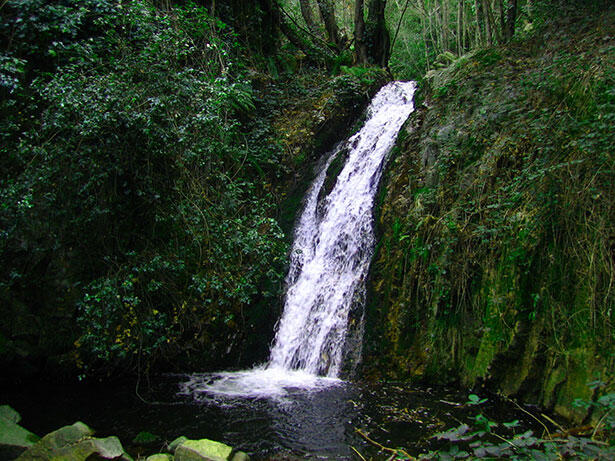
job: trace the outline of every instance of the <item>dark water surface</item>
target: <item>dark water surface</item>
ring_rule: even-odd
[[[224,442],[249,453],[253,459],[359,459],[353,448],[367,458],[384,459],[388,456],[357,433],[358,428],[375,441],[389,447],[403,447],[414,456],[434,448],[433,434],[469,421],[480,412],[500,422],[520,419],[524,431],[533,424],[530,417],[514,408],[513,404],[492,399],[479,407],[464,405],[468,399],[468,392],[451,389],[416,387],[393,383],[344,383],[314,391],[288,389],[287,395],[275,399],[209,398],[178,394],[188,376],[173,375],[159,378],[147,387],[141,383],[139,394],[152,403],[146,403],[137,396],[134,384],[55,386],[32,385],[3,392],[0,404],[7,402],[23,415],[22,425],[38,435],[43,435],[64,425],[82,421],[94,428],[99,436],[117,435],[131,455],[159,452],[166,442],[182,435],[192,438],[208,438]],[[131,441],[142,430],[156,434],[161,440],[146,448],[139,448]]]

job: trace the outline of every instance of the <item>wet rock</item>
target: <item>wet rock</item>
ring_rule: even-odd
[[[231,459],[231,461],[249,461],[250,458],[249,457],[246,453],[241,451],[238,451],[234,453]]]
[[[125,453],[118,437],[109,437],[102,439],[92,438],[93,430],[83,423],[78,422],[70,426],[63,427],[47,435],[22,454],[17,461],[48,460],[77,461],[87,460],[92,454],[103,459],[131,460],[131,458]]]
[[[174,440],[168,445],[167,450],[169,453],[173,454],[178,446],[189,440],[188,438],[184,436],[180,436]]]
[[[20,414],[15,410],[11,407],[7,405],[3,405],[1,406],[0,407],[0,418],[3,418],[16,424],[20,422],[21,418]]]
[[[206,439],[202,439],[198,440],[187,440],[178,446],[175,451],[175,461],[226,461],[230,459],[233,449],[229,446],[222,443],[213,441]]]
[[[17,424],[21,419],[21,415],[9,406],[4,405],[0,407],[0,459],[13,459],[17,457],[27,449],[35,444],[40,438]]]

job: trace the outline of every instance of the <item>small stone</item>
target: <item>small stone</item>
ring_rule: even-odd
[[[227,461],[233,451],[231,447],[222,443],[213,441],[206,439],[201,439],[199,440],[188,440],[178,446],[175,452],[175,461]]]
[[[169,453],[173,454],[177,448],[178,447],[185,442],[189,440],[188,438],[184,436],[180,436],[174,440],[168,445],[167,450]]]
[[[146,458],[146,461],[173,461],[173,456],[169,454],[155,454]]]
[[[249,461],[250,458],[249,457],[246,453],[241,451],[236,451],[231,459],[231,461]]]

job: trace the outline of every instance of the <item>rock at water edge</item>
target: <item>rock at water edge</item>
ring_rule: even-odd
[[[173,454],[178,446],[189,440],[188,438],[184,436],[180,436],[174,440],[168,445],[167,450],[169,453]]]
[[[21,418],[18,412],[7,406],[2,406],[0,409],[0,459],[13,459],[17,457],[27,449],[33,446],[40,438],[17,424]]]
[[[238,452],[235,452],[231,460],[232,461],[249,461],[250,458],[249,457],[246,453],[241,451],[236,451]]]
[[[206,439],[202,439],[198,440],[188,440],[178,446],[175,452],[175,461],[227,461],[231,455],[233,450],[231,447],[222,443],[213,441]]]
[[[124,451],[118,437],[109,437],[102,439],[92,438],[93,430],[83,423],[78,422],[70,426],[63,427],[47,435],[20,456],[16,461],[49,460],[76,461],[82,461],[95,454],[104,459],[120,459],[127,460],[131,459]]]
[[[147,457],[145,461],[173,461],[173,456],[169,454],[162,454],[158,453],[160,454],[155,454],[148,457]]]

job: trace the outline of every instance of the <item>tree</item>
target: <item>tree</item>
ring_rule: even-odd
[[[386,0],[355,0],[354,5],[354,25],[353,40],[349,40],[345,33],[341,33],[340,23],[336,15],[336,7],[337,3],[333,0],[316,0],[319,16],[318,21],[315,17],[311,0],[298,0],[301,18],[306,26],[294,19],[285,6],[280,0],[260,0],[264,7],[275,21],[280,30],[292,44],[303,51],[311,60],[331,65],[335,62],[335,58],[348,51],[350,47],[354,45],[354,51],[353,56],[355,64],[364,65],[387,66],[390,53],[390,39],[385,17]]]
[[[299,2],[302,16],[310,32],[315,35],[319,35],[319,30],[314,19],[312,8],[310,0],[300,0]]]
[[[385,16],[386,0],[369,0],[368,5],[368,17],[366,25],[367,61],[360,64],[371,64],[386,67],[390,56],[390,36],[386,24]]]
[[[344,41],[341,37],[336,19],[335,10],[335,5],[332,0],[316,0],[319,8],[320,13],[327,35],[329,41],[336,49],[341,50]]]

